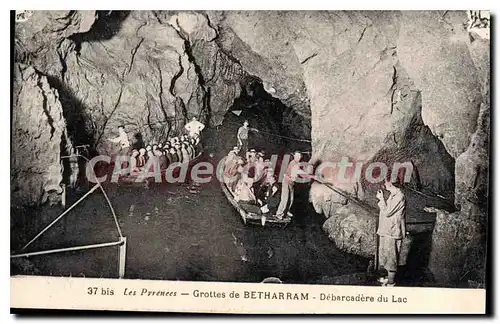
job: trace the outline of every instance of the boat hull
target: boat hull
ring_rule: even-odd
[[[286,227],[291,221],[292,217],[288,216],[284,217],[281,219],[276,217],[276,215],[268,214],[256,213],[247,211],[235,200],[233,195],[227,186],[224,182],[220,182],[221,187],[224,193],[231,204],[241,216],[242,220],[245,225],[251,224],[252,225],[268,226],[279,227]]]

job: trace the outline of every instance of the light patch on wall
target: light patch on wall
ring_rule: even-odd
[[[468,20],[468,28],[469,32],[474,32],[480,37],[486,39],[490,39],[490,12],[485,10],[467,10]]]
[[[17,10],[16,12],[15,21],[18,22],[24,22],[28,20],[33,14],[33,10]]]

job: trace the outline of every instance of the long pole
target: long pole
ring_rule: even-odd
[[[377,216],[376,223],[375,233],[376,239],[376,246],[374,260],[374,273],[378,273],[377,272],[379,268],[379,250],[380,238],[378,234],[377,234],[379,223],[379,219]]]
[[[24,250],[30,245],[58,221],[68,213],[78,204],[94,191],[99,187],[100,187],[100,183],[97,183],[94,187],[77,201],[67,209],[58,217],[46,227],[30,241],[20,250]]]
[[[124,243],[119,247],[119,255],[118,259],[119,265],[118,263],[119,271],[119,279],[123,279],[125,275],[126,254],[127,244],[126,237],[121,237],[121,239],[120,241]]]
[[[111,211],[120,237],[123,237],[120,226],[119,225],[116,214],[110,200],[102,186],[98,181],[96,185],[99,185],[99,187],[105,198]],[[89,159],[82,155],[78,154],[74,155],[82,158],[89,162]],[[71,156],[63,156],[60,158],[69,158],[73,156]],[[94,189],[93,187],[91,191],[95,190]],[[81,198],[85,198],[85,196]]]
[[[345,192],[339,189],[335,188],[331,185],[325,182],[317,178],[319,177],[314,177],[314,181],[315,180],[324,185],[333,191],[350,200],[358,205],[362,208],[370,212],[376,213],[376,209],[360,201],[356,198]],[[379,218],[377,216],[376,220],[375,231],[376,240],[375,244],[374,267],[375,273],[378,269],[379,265],[379,237],[376,233],[378,229]]]
[[[361,201],[357,198],[342,190],[341,189],[335,188],[330,184],[326,182],[315,176],[312,176],[312,179],[324,185],[328,188],[333,191],[356,204],[367,211],[372,213],[376,213],[377,212],[376,208],[373,207]]]
[[[56,249],[41,251],[27,253],[19,254],[12,255],[11,258],[17,258],[34,256],[65,252],[75,251],[88,249],[99,248],[109,247],[118,245],[122,244],[124,245],[125,244],[123,240],[119,240],[121,241],[113,242],[96,244],[80,246],[64,248]],[[120,249],[122,248],[121,246]]]

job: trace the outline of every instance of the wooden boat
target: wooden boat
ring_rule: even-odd
[[[220,182],[223,191],[229,201],[238,212],[242,219],[244,224],[253,224],[257,225],[266,226],[285,227],[291,222],[292,216],[287,215],[281,219],[272,214],[267,214],[252,212],[247,210],[235,200],[234,195],[224,182]]]
[[[125,175],[121,175],[118,180],[119,185],[132,185],[144,186],[147,188],[150,184],[155,182],[155,179],[152,177],[146,178],[138,182],[137,179],[142,171],[136,171]],[[203,153],[203,149],[198,155],[188,162],[188,168],[192,167],[196,163],[202,158],[204,151]],[[162,183],[166,183],[165,177],[165,173],[168,167],[167,168],[161,169]]]

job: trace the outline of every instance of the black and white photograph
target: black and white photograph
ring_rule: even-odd
[[[383,287],[389,292],[398,287],[486,289],[490,203],[490,11],[464,10],[383,11],[177,10],[23,10],[11,11],[12,74],[10,172],[10,276],[31,277],[124,279],[168,281]]]

